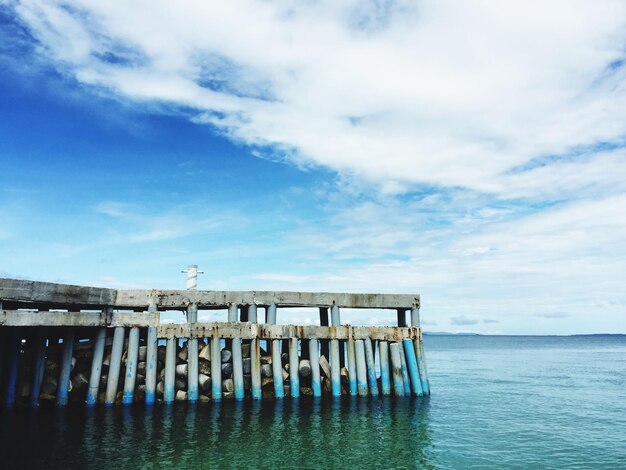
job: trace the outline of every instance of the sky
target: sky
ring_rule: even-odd
[[[122,288],[185,288],[185,266],[199,264],[199,289],[340,291],[421,294],[424,330],[494,334],[626,333],[626,2],[621,0],[401,1],[388,0],[215,2],[0,0],[0,277]],[[394,312],[345,312],[343,319],[354,324],[392,324]],[[282,321],[315,321],[314,312],[284,313]]]

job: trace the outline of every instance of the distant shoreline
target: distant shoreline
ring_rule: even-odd
[[[453,333],[455,332],[430,332],[424,331],[423,336],[502,336],[506,337],[510,336],[517,337],[581,337],[604,336],[626,336],[626,333],[604,333],[582,334],[543,334],[545,335],[537,334],[486,334],[467,332]]]

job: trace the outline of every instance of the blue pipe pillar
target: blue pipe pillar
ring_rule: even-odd
[[[163,399],[165,404],[170,404],[174,402],[175,398],[175,373],[177,350],[177,338],[168,338],[166,345],[165,370],[164,385],[164,397]]]
[[[420,396],[423,394],[418,370],[417,359],[415,353],[413,342],[409,339],[405,339],[403,342],[406,357],[407,367],[409,373],[411,385],[411,390],[415,396]]]
[[[233,371],[233,377],[234,395],[236,400],[244,400],[243,368],[242,357],[242,345],[241,338],[233,338],[231,344]],[[228,312],[228,321],[233,323],[238,322],[238,306],[235,304],[230,304]]]
[[[313,397],[320,397],[321,395],[320,365],[319,362],[319,344],[317,339],[309,339],[309,358],[311,366],[311,378]]]
[[[299,367],[298,344],[298,338],[290,338],[289,346],[290,382],[290,395],[294,398],[298,398],[300,394]]]
[[[221,361],[221,355],[220,338],[218,328],[214,328],[211,340],[211,370],[212,392],[212,397],[213,401],[217,402],[221,401],[222,397]]]
[[[368,381],[370,390],[370,396],[378,396],[379,392],[376,374],[375,365],[374,353],[371,339],[367,337],[364,341],[365,355]]]
[[[4,385],[3,402],[5,408],[12,408],[14,405],[16,397],[16,388],[19,365],[19,361],[22,339],[22,329],[19,327],[10,327],[7,335],[6,364],[6,373]]]
[[[339,341],[333,338],[330,342],[330,354],[331,376],[331,383],[332,395],[335,397],[341,397],[341,375],[340,354]],[[338,305],[333,303],[331,310],[331,322],[332,326],[338,326],[341,324],[340,319],[340,311]]]
[[[409,376],[404,348],[402,343],[400,343],[401,369],[403,381],[404,389],[404,396],[411,396],[411,386]]]
[[[397,397],[404,397],[404,383],[402,375],[401,354],[401,345],[397,343],[391,343],[389,346],[391,363],[392,369],[392,373],[394,388],[394,395]]]
[[[411,311],[411,326],[416,327],[420,327],[419,334],[419,338],[414,341],[415,352],[417,356],[418,367],[422,389],[425,395],[430,395],[430,389],[427,369],[425,355],[424,353],[423,340],[420,324],[420,316],[419,305],[414,305]]]
[[[349,382],[349,390],[350,396],[357,396],[357,379],[356,360],[355,341],[351,336],[348,340],[347,350],[348,352],[348,360]]]
[[[125,328],[120,326],[115,328],[114,332],[112,348],[105,394],[105,406],[111,406],[115,404],[119,379],[119,375],[124,344]]]
[[[284,388],[281,357],[280,340],[272,340],[271,355],[272,353],[272,367],[274,387],[275,398],[284,398]],[[275,303],[273,303],[268,306],[266,314],[266,324],[276,324],[277,311],[277,307]]]
[[[134,394],[136,379],[137,366],[140,334],[138,327],[131,327],[129,334],[129,338],[127,354],[126,368],[122,399],[122,404],[127,405],[132,404],[134,400]]]
[[[158,358],[158,347],[157,328],[154,326],[149,326],[147,330],[146,355],[146,365],[145,386],[146,384],[145,401],[146,405],[153,405],[156,401],[156,388],[157,380]],[[158,319],[158,312],[156,300],[154,297],[150,299],[150,303],[148,307],[148,312],[153,315]]]
[[[58,381],[56,403],[58,407],[63,407],[67,405],[69,397],[70,378],[72,366],[72,359],[75,333],[72,328],[68,328],[63,337],[63,348],[61,360],[61,367]]]
[[[365,353],[365,349],[364,340],[356,340],[355,343],[356,365],[357,377],[357,387],[358,395],[365,398],[368,394],[367,371]]]
[[[251,392],[253,400],[257,400],[262,398],[262,396],[260,362],[260,342],[258,338],[252,338],[250,345],[251,369]],[[250,304],[248,311],[248,320],[252,323],[257,323],[258,319],[257,312],[257,304]]]
[[[100,327],[97,332],[94,340],[95,342],[93,351],[92,362],[86,400],[86,404],[88,407],[92,407],[96,405],[98,400],[99,387],[101,378],[102,366],[106,340],[107,327]]]
[[[33,339],[35,348],[35,355],[33,375],[33,380],[31,386],[30,400],[31,406],[35,408],[39,406],[39,398],[44,376],[46,356],[46,345],[47,341],[46,336],[46,331],[45,327],[38,327]]]
[[[379,356],[381,375],[381,381],[382,395],[387,396],[391,394],[391,387],[389,365],[389,346],[387,341],[379,341]]]
[[[189,338],[187,342],[187,362],[188,368],[187,373],[188,377],[187,394],[187,398],[189,402],[197,402],[199,394],[198,383],[199,372],[198,357],[198,338]],[[187,321],[192,324],[197,322],[198,312],[197,304],[193,303],[187,309]]]

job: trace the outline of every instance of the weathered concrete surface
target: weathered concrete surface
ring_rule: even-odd
[[[145,308],[155,300],[159,308],[183,309],[194,303],[200,308],[223,308],[232,304],[241,305],[266,305],[275,304],[280,307],[326,307],[334,305],[347,308],[419,308],[419,295],[401,294],[371,294],[349,293],[267,291],[197,291],[175,290],[120,290],[0,278],[0,299],[7,301],[14,301],[53,306],[58,305],[75,306],[73,305],[109,306],[121,308]]]
[[[115,305],[116,299],[117,291],[113,289],[100,288],[42,282],[0,278],[0,299],[12,300],[25,302],[70,305]]]
[[[157,326],[159,323],[159,315],[151,312],[66,312],[44,311],[0,310],[0,326],[55,326],[96,327],[100,326],[111,327],[121,326],[130,327],[136,326],[138,327]]]
[[[369,338],[377,340],[398,341],[405,339],[419,339],[421,330],[417,327],[395,327],[385,326],[381,327],[351,326],[327,326],[273,325],[250,323],[210,322],[212,323],[178,324],[162,324],[157,329],[157,333],[160,338],[200,338],[217,336],[226,339],[238,338],[247,339],[288,339],[292,338],[307,339],[360,339]]]

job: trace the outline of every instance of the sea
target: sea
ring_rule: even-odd
[[[218,468],[451,469],[626,469],[626,335],[595,335],[591,336],[425,336],[425,345],[432,392],[430,397],[405,399],[381,398],[304,399],[256,402],[161,406],[150,408],[143,406],[87,409],[76,405],[66,409],[44,408],[37,410],[20,408],[0,414],[0,467],[14,469],[173,469]]]

